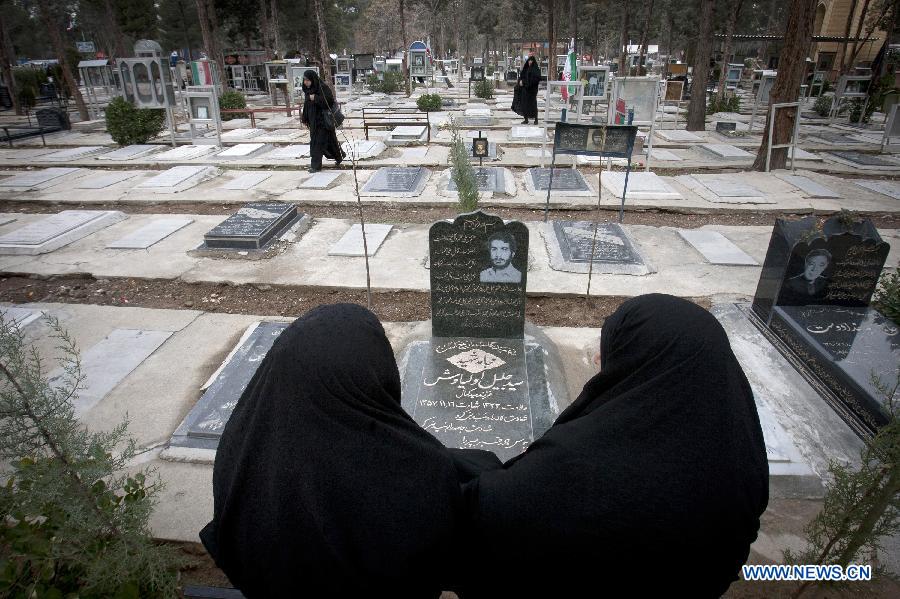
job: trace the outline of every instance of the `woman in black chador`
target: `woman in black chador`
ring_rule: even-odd
[[[455,465],[447,449],[403,412],[400,401],[401,383],[392,348],[377,317],[359,305],[341,304],[313,309],[281,333],[243,393],[221,436],[214,467],[214,518],[200,533],[203,543],[230,580],[247,598],[318,597],[438,597],[447,577],[443,574],[462,552],[452,540],[462,529],[462,495]]]
[[[322,169],[322,156],[336,161],[338,166],[344,158],[344,154],[337,139],[335,130],[326,126],[324,118],[326,112],[336,105],[334,95],[328,85],[322,83],[315,71],[306,69],[302,86],[305,96],[302,114],[302,121],[310,130],[310,145],[311,165],[309,170],[312,174]]]
[[[627,584],[643,597],[665,597],[683,593],[690,597],[719,597],[736,578],[747,557],[768,501],[768,470],[765,446],[751,388],[730,347],[726,333],[713,315],[688,301],[665,295],[646,295],[625,302],[603,325],[599,360],[601,369],[548,431],[523,454],[504,464],[480,464],[481,474],[464,488],[473,527],[465,555],[470,564],[490,564],[490,568],[468,568],[469,581],[459,590],[460,597],[575,597],[604,580]]]
[[[534,123],[536,126],[538,114],[536,99],[541,78],[541,72],[534,56],[530,55],[522,69],[519,77],[518,84],[523,87],[522,110],[521,114],[524,118],[523,124],[528,124],[528,118],[534,118]]]

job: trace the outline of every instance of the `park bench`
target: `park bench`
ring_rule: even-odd
[[[40,135],[44,146],[46,146],[45,134],[72,129],[67,113],[61,109],[47,108],[35,111],[37,124],[19,125],[2,125],[3,136],[0,141],[5,141],[11,148],[13,140],[24,139]]]

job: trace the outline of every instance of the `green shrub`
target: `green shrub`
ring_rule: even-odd
[[[417,107],[424,112],[437,111],[441,109],[442,105],[442,100],[440,95],[435,93],[436,94],[424,94],[417,99]]]
[[[237,91],[230,90],[223,93],[219,98],[220,109],[235,109],[246,108],[246,100],[243,94]],[[239,113],[227,113],[221,115],[223,121],[233,120],[231,119],[241,118],[246,115]]]
[[[833,97],[831,96],[820,95],[814,102],[813,109],[816,114],[821,117],[827,117],[831,110]]]
[[[456,186],[459,199],[458,205],[460,212],[471,212],[477,209],[479,196],[478,186],[474,171],[470,161],[468,149],[452,117],[450,117],[451,137],[452,138],[450,155],[451,177]]]
[[[478,81],[474,86],[474,93],[478,98],[485,99],[493,99],[494,87],[492,81],[485,79],[486,80]]]
[[[881,277],[878,288],[873,297],[873,305],[885,316],[893,320],[896,324],[900,325],[900,264],[893,274],[884,273]]]
[[[370,74],[367,80],[368,87],[374,92],[379,92],[388,94],[400,91],[405,87],[405,81],[401,73],[391,71],[383,72],[383,78],[380,80],[376,74]]]
[[[106,108],[106,127],[113,140],[121,146],[136,144],[143,144],[155,137],[162,131],[165,125],[165,111],[161,109],[138,109],[121,97],[115,97]]]
[[[17,90],[18,99],[23,108],[33,108],[36,104],[36,100],[40,92],[40,86],[48,81],[47,77],[44,70],[28,67],[19,67],[13,69],[13,74]]]
[[[740,99],[735,95],[725,97],[720,100],[714,95],[709,100],[707,106],[707,114],[713,114],[719,112],[739,112],[740,108]]]

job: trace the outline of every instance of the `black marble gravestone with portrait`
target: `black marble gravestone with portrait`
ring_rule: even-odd
[[[299,216],[296,207],[291,204],[272,202],[259,202],[244,205],[238,212],[229,217],[204,235],[204,249],[249,250],[263,250],[267,244],[296,222]]]
[[[900,337],[896,326],[869,305],[890,248],[881,238],[871,221],[843,215],[830,218],[819,227],[814,216],[794,221],[777,219],[751,309],[763,331],[859,435],[871,434],[888,420],[879,391],[872,383],[873,376],[886,383],[896,380],[897,366],[900,361]]]

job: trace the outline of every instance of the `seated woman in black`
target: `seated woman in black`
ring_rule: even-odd
[[[724,330],[710,313],[687,301],[664,295],[647,295],[627,301],[602,326],[600,369],[546,434],[532,444],[525,453],[501,466],[459,456],[462,463],[481,472],[465,489],[474,532],[466,544],[469,580],[458,592],[463,597],[604,596],[609,588],[622,585],[637,597],[669,597],[681,591],[688,597],[717,597],[724,593],[746,560],[768,500],[768,469],[764,441],[750,385],[732,352]]]
[[[447,449],[415,423],[401,408],[399,375],[392,349],[376,316],[360,306],[345,304],[314,309],[295,322],[279,336],[238,402],[219,443],[214,470],[214,520],[200,532],[204,544],[231,582],[249,598],[324,597],[438,597],[456,550],[451,540],[461,529],[462,496],[454,462]]]

